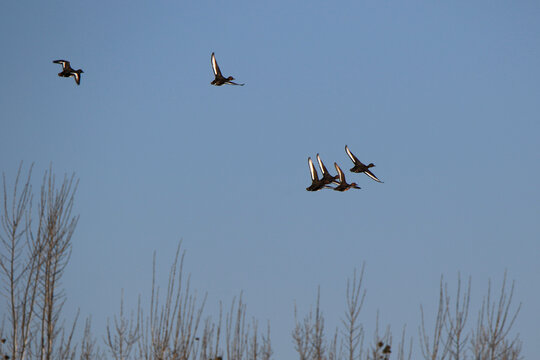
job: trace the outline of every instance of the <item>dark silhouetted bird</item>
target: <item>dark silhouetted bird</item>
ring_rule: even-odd
[[[215,75],[215,79],[211,82],[211,84],[216,86],[220,86],[224,84],[233,85],[237,85],[242,86],[246,84],[240,84],[230,81],[235,79],[231,76],[230,76],[226,78],[223,76],[215,58],[215,54],[213,52],[211,56],[211,61],[214,74]]]
[[[343,172],[337,164],[338,163],[334,163],[334,165],[338,173],[339,179],[339,185],[334,188],[333,189],[337,191],[342,191],[340,192],[346,191],[352,188],[359,189],[361,188],[355,183],[347,184],[344,173]]]
[[[316,191],[320,190],[324,188],[332,188],[325,185],[324,181],[320,180],[319,180],[317,172],[311,158],[309,156],[308,158],[308,165],[309,165],[312,182],[310,186],[305,189],[308,191]]]
[[[364,173],[371,178],[376,181],[382,183],[369,169],[370,168],[376,166],[372,163],[366,165],[359,161],[356,157],[349,149],[346,144],[345,149],[348,155],[354,164],[354,167],[350,169],[351,172],[358,173]]]
[[[81,69],[75,70],[71,68],[70,63],[69,61],[63,60],[54,60],[53,63],[61,64],[63,68],[62,72],[58,73],[58,76],[63,77],[74,77],[75,81],[78,85],[80,85],[81,73],[85,72]]]

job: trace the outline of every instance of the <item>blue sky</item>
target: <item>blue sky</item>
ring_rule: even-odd
[[[294,300],[307,311],[321,285],[323,311],[334,324],[343,315],[346,278],[365,261],[367,298],[362,320],[372,330],[376,313],[397,332],[405,322],[417,340],[420,302],[429,309],[435,307],[441,273],[454,285],[457,273],[473,276],[473,298],[478,303],[485,292],[489,277],[499,284],[505,270],[516,283],[515,299],[524,304],[516,326],[523,340],[527,359],[540,352],[540,261],[540,167],[540,41],[540,4],[536,1],[392,2],[388,1],[296,2],[283,1],[87,2],[3,2],[0,6],[0,41],[3,50],[0,62],[0,169],[12,180],[21,160],[27,166],[35,161],[35,181],[52,162],[55,174],[74,173],[80,178],[75,207],[81,218],[74,238],[73,255],[63,283],[68,294],[67,313],[79,307],[83,315],[92,314],[98,335],[117,308],[122,287],[133,305],[137,295],[149,292],[152,252],[156,250],[163,274],[180,239],[187,253],[186,266],[200,292],[208,291],[210,311],[243,290],[249,313],[263,322],[270,319],[276,358],[295,356],[291,339]],[[359,183],[363,190],[340,193],[328,191],[309,193],[303,189],[310,184],[307,157],[319,153],[329,169],[335,161],[347,170],[352,164],[344,152],[345,143],[362,161],[375,163],[374,173],[386,183],[377,184],[364,175],[346,172],[347,180]],[[214,51],[223,73],[247,84],[243,87],[213,87],[209,55]],[[85,71],[80,86],[57,75],[61,68],[51,60],[64,58]]]

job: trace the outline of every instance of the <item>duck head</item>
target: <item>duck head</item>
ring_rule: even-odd
[[[370,164],[366,166],[369,168],[374,167],[376,166],[372,163],[370,163]]]
[[[230,81],[233,80],[235,79],[231,76],[230,76],[226,79]]]

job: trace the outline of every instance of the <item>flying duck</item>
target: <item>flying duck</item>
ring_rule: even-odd
[[[211,84],[216,86],[220,86],[224,84],[233,85],[237,85],[242,86],[246,84],[240,84],[230,81],[235,79],[231,76],[230,76],[226,79],[222,74],[215,58],[215,56],[214,51],[211,56],[211,61],[213,70],[215,77],[215,78],[211,83]]]
[[[54,60],[53,63],[61,64],[63,68],[62,67],[62,72],[58,73],[58,76],[63,77],[74,77],[75,81],[78,85],[80,85],[81,73],[85,72],[81,69],[75,70],[71,68],[70,63],[69,61],[63,60]]]
[[[376,181],[382,183],[369,169],[370,168],[376,166],[372,163],[366,165],[359,161],[356,157],[349,149],[347,145],[346,144],[345,149],[352,162],[354,163],[354,167],[350,169],[351,172],[358,173],[364,173],[371,178]]]
[[[334,188],[333,189],[337,191],[342,191],[340,192],[346,191],[352,188],[359,189],[361,188],[355,183],[347,184],[344,173],[343,172],[337,164],[338,163],[334,163],[334,165],[338,173],[339,179],[339,185]]]
[[[317,159],[322,175],[321,181],[326,185],[333,183],[338,183],[334,180],[337,180],[339,176],[338,175],[334,176],[330,175],[328,171],[320,158],[319,154],[317,154]]]
[[[309,187],[306,188],[307,191],[316,191],[320,190],[324,188],[332,188],[327,186],[323,180],[319,180],[317,172],[313,163],[310,157],[308,157],[308,162],[310,170],[311,175],[312,183]]]

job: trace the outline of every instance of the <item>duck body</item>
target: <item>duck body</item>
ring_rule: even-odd
[[[226,84],[228,85],[232,85],[243,86],[246,84],[241,84],[233,82],[234,79],[231,75],[226,78],[223,76],[215,58],[215,56],[214,51],[211,56],[211,60],[213,72],[215,76],[215,78],[211,83],[211,85],[217,86],[221,86]]]
[[[353,163],[354,165],[350,170],[351,172],[356,173],[364,173],[371,178],[376,181],[382,183],[369,169],[370,168],[376,166],[372,163],[371,163],[367,165],[363,164],[349,149],[347,145],[346,144],[345,149],[349,157]]]
[[[342,192],[347,191],[352,188],[358,189],[362,189],[359,187],[358,187],[356,183],[346,184],[345,182],[344,184],[340,184],[334,188],[333,189],[333,190]]]
[[[327,187],[323,184],[325,183],[320,182],[316,183],[317,182],[313,182],[310,186],[306,188],[306,190],[311,192],[318,191]]]
[[[351,172],[356,173],[360,173],[368,171],[370,167],[374,167],[375,165],[371,163],[367,165],[361,163],[359,164],[355,164],[353,168],[350,169]]]
[[[240,84],[230,81],[235,79],[231,76],[227,77],[229,78],[225,78],[222,76],[216,75],[214,80],[211,83],[211,85],[217,86],[221,86],[225,84],[242,86],[245,84]]]

